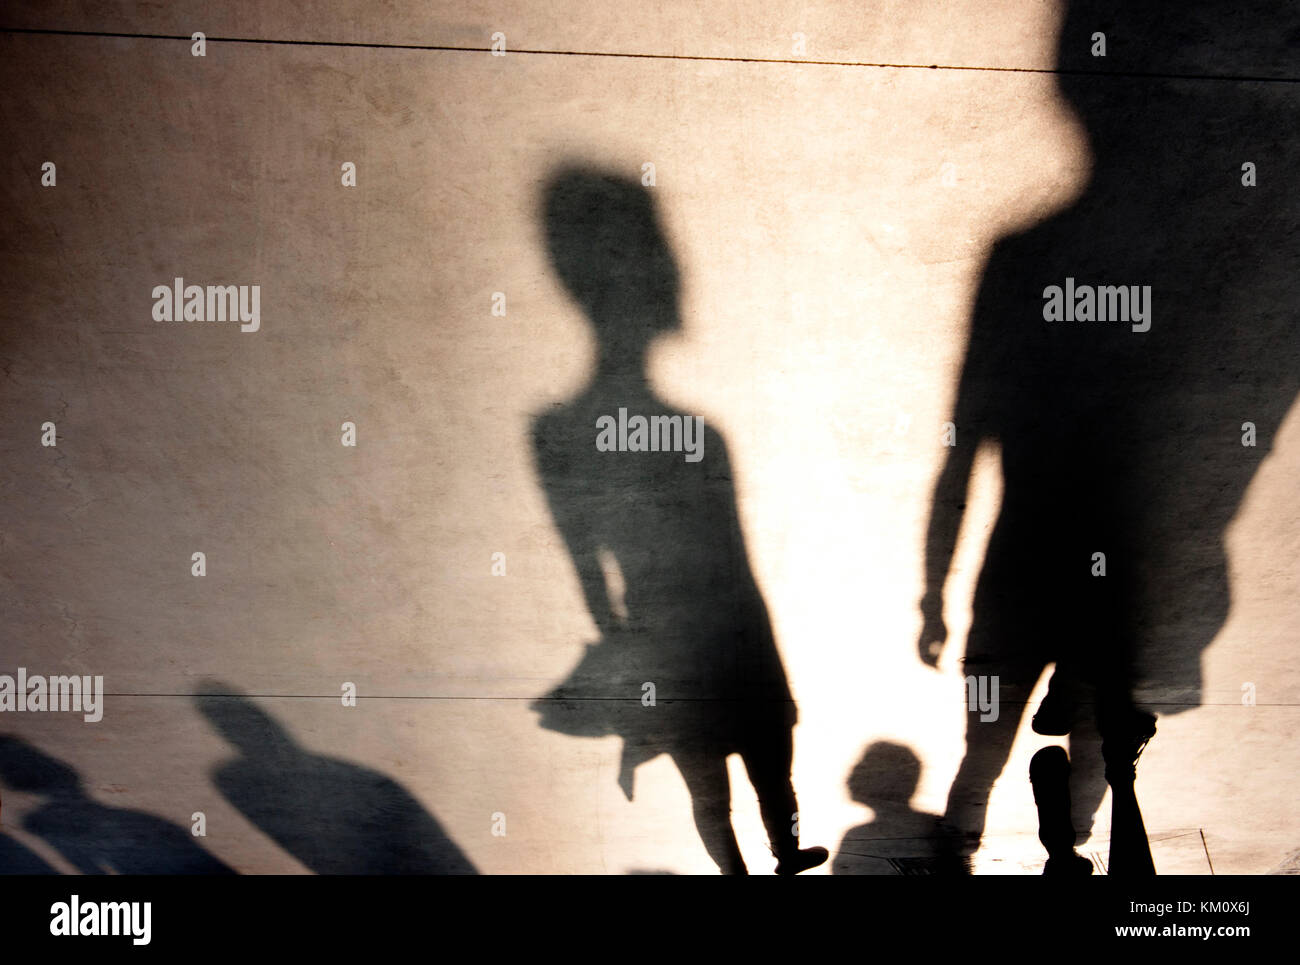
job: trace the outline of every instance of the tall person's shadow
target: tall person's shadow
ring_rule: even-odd
[[[597,353],[591,380],[579,396],[540,415],[532,426],[536,464],[555,522],[569,549],[590,614],[601,635],[566,682],[537,704],[545,728],[586,736],[617,734],[626,742],[620,783],[630,799],[635,765],[666,752],[680,770],[691,798],[695,824],[708,853],[724,873],[746,872],[731,823],[727,755],[740,754],[754,786],[779,873],[795,873],[826,860],[825,849],[798,849],[796,800],[790,777],[796,712],[766,608],[751,572],[739,522],[730,460],[721,435],[658,397],[648,382],[647,357],[654,338],[678,330],[679,275],[648,192],[633,180],[574,167],[557,173],[544,188],[543,219],[552,266],[593,327]]]
[[[159,875],[182,874],[233,874],[234,870],[200,846],[187,828],[144,812],[106,806],[88,796],[75,769],[16,737],[4,736],[0,738],[0,785],[14,790],[42,796],[44,801],[22,819],[23,830],[43,839],[81,874]]]
[[[942,593],[964,507],[972,459],[981,441],[1000,444],[1004,494],[976,589],[963,673],[1000,677],[1002,706],[995,722],[969,711],[965,755],[950,791],[946,819],[978,841],[991,787],[1005,764],[1029,692],[1049,662],[1058,666],[1033,725],[1042,734],[1073,734],[1088,717],[1097,723],[1112,776],[1129,769],[1155,725],[1134,697],[1168,715],[1202,704],[1201,655],[1225,624],[1230,602],[1225,533],[1300,388],[1300,331],[1295,266],[1299,252],[1294,181],[1300,143],[1277,134],[1293,125],[1297,98],[1292,84],[1095,76],[1096,70],[1142,68],[1141,56],[1202,42],[1193,24],[1211,24],[1222,49],[1231,51],[1251,16],[1214,20],[1203,1],[1179,7],[1178,24],[1143,20],[1122,3],[1073,0],[1060,37],[1060,89],[1086,128],[1094,165],[1084,194],[1065,212],[996,244],[981,281],[953,417],[958,435],[936,486],[927,540],[921,660],[934,665],[946,636]],[[1094,811],[1106,786],[1094,768],[1085,787],[1075,787],[1076,810]],[[1110,60],[1090,57],[1096,31],[1110,31]],[[1257,187],[1245,185],[1247,161],[1259,167]]]
[[[399,783],[372,769],[314,753],[300,746],[273,718],[227,684],[207,680],[193,699],[200,713],[239,753],[237,757],[214,768],[213,780],[220,792],[252,823],[313,872],[320,874],[475,874],[475,868],[421,803]]]

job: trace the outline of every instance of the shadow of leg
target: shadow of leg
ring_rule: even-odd
[[[748,874],[731,824],[729,779],[725,755],[685,751],[671,755],[690,793],[695,826],[706,849],[723,874]]]

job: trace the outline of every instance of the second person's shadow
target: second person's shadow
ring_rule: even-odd
[[[596,340],[595,372],[581,394],[535,418],[533,450],[551,511],[572,559],[588,609],[602,639],[589,647],[571,678],[536,705],[547,729],[587,736],[618,734],[625,741],[621,784],[630,798],[635,765],[666,752],[679,769],[691,796],[695,825],[709,854],[724,873],[746,873],[731,823],[727,756],[739,753],[755,788],[778,873],[795,873],[826,860],[825,849],[798,849],[795,793],[791,781],[795,708],[765,605],[750,569],[738,516],[731,464],[721,435],[658,397],[649,383],[647,356],[655,338],[678,330],[679,274],[648,192],[635,181],[599,171],[571,168],[557,173],[544,189],[543,220],[552,266],[591,324]],[[659,419],[638,442],[633,419]]]
[[[214,769],[212,780],[225,797],[256,826],[309,869],[319,874],[475,874],[476,870],[435,819],[408,790],[385,775],[365,767],[310,752],[299,744],[271,717],[227,684],[207,681],[193,699],[200,712],[240,755]]]
[[[235,871],[202,847],[187,828],[143,811],[106,806],[90,795],[76,770],[18,737],[0,735],[0,786],[41,797],[41,803],[22,818],[23,831],[42,839],[81,874],[154,875],[231,874]],[[55,869],[8,837],[0,834],[0,869],[10,873],[49,873]]]

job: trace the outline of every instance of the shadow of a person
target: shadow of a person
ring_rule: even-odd
[[[44,796],[44,802],[22,819],[23,830],[44,839],[82,874],[234,874],[234,870],[201,847],[187,829],[148,813],[106,806],[87,795],[75,770],[16,736],[0,736],[0,783],[11,789]]]
[[[949,857],[942,848],[935,847],[938,816],[912,809],[910,803],[916,792],[921,777],[921,762],[914,752],[905,745],[879,740],[868,747],[850,774],[847,784],[851,799],[873,810],[873,821],[852,828],[845,833],[832,864],[832,875],[913,875],[938,873],[949,869],[943,866]]]
[[[195,706],[221,736],[239,752],[239,756],[213,769],[213,782],[230,803],[286,851],[317,874],[473,874],[477,871],[424,807],[403,786],[375,770],[310,752],[297,744],[275,720],[227,684],[206,680],[194,698]]]
[[[9,875],[23,875],[56,874],[56,870],[35,853],[6,833],[0,830],[0,874]]]
[[[1277,172],[1295,169],[1298,142],[1277,136],[1295,112],[1294,84],[1098,75],[1098,70],[1149,70],[1148,58],[1202,50],[1207,24],[1230,56],[1243,29],[1263,29],[1244,13],[1220,24],[1203,0],[1180,7],[1178,24],[1111,0],[1074,0],[1068,6],[1059,44],[1059,88],[1085,126],[1095,161],[1085,191],[1065,212],[996,244],[981,280],[952,420],[959,435],[936,484],[927,539],[920,657],[934,666],[946,636],[942,595],[978,444],[999,442],[1004,495],[978,580],[963,672],[1000,677],[1003,712],[992,722],[968,712],[965,755],[951,788],[945,819],[979,841],[990,788],[1004,766],[1030,690],[1049,662],[1058,666],[1032,724],[1040,734],[1071,734],[1091,704],[1111,785],[1131,797],[1134,762],[1155,729],[1155,717],[1134,706],[1139,692],[1168,715],[1201,704],[1201,655],[1225,623],[1230,600],[1224,533],[1300,388],[1294,189],[1287,178],[1249,184],[1242,162],[1249,158]],[[1089,55],[1097,30],[1109,30],[1114,42],[1107,62]],[[1106,787],[1099,783],[1081,792],[1095,807]]]
[[[571,168],[555,173],[544,189],[543,220],[552,266],[593,327],[598,355],[590,382],[577,397],[536,417],[532,430],[536,466],[555,521],[569,550],[586,602],[601,636],[566,682],[535,705],[544,727],[572,734],[619,734],[625,740],[621,784],[630,799],[634,766],[663,752],[671,755],[689,791],[697,830],[711,858],[724,873],[746,873],[731,822],[727,755],[740,754],[754,787],[779,874],[793,874],[825,861],[825,848],[798,849],[796,800],[790,777],[796,712],[764,603],[751,572],[739,522],[729,456],[719,433],[657,397],[648,380],[647,355],[655,337],[678,330],[678,272],[648,192],[634,181],[594,170]]]

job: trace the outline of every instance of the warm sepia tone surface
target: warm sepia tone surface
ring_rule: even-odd
[[[982,450],[947,596],[951,643],[936,673],[916,659],[926,521],[980,277],[995,241],[1062,211],[1085,190],[1095,152],[1050,73],[738,62],[687,57],[791,60],[791,34],[806,34],[806,60],[1049,69],[1063,7],[1031,0],[966,3],[664,4],[628,8],[565,0],[510,13],[497,4],[311,4],[10,4],[0,27],[478,48],[466,51],[221,43],[192,58],[189,40],[0,33],[0,130],[4,131],[0,320],[0,672],[103,674],[109,697],[99,724],[68,714],[0,715],[0,729],[76,771],[89,798],[189,828],[194,811],[206,814],[205,850],[242,873],[366,869],[347,856],[385,846],[361,832],[366,804],[304,781],[294,819],[339,861],[322,869],[281,847],[224,792],[216,773],[239,754],[218,732],[195,692],[246,693],[297,745],[231,779],[254,797],[308,753],[367,767],[406,789],[475,868],[486,873],[711,872],[680,776],[663,756],[638,769],[632,803],[617,787],[619,742],[543,731],[528,704],[567,675],[595,634],[568,553],[547,509],[530,448],[531,418],[577,393],[592,366],[592,337],[549,265],[539,219],[540,187],[559,165],[581,162],[638,178],[645,163],[681,276],[683,329],[654,348],[650,367],[658,393],[726,437],[748,552],[799,708],[794,770],[804,842],[830,847],[873,817],[845,788],[850,771],[873,741],[906,744],[923,765],[912,810],[939,814],[962,752],[963,680],[959,647],[1001,486],[995,449]],[[1179,692],[1142,694],[1163,717],[1139,768],[1138,793],[1160,873],[1269,873],[1300,850],[1297,635],[1300,631],[1300,425],[1294,412],[1278,429],[1226,537],[1232,597],[1229,619],[1204,653],[1201,707]],[[1297,77],[1271,28],[1217,42],[1211,32],[1159,46],[1149,24],[1140,42],[1112,27],[1113,69]],[[1175,147],[1221,154],[1224,203],[1295,210],[1294,158],[1227,114],[1205,117],[1206,142]],[[1038,873],[1042,863],[1026,769],[1040,739],[1025,726],[991,804],[976,872]],[[261,285],[261,327],[153,321],[151,290],[179,276],[197,284]],[[60,872],[76,864],[24,824],[41,797],[1,782],[4,833]],[[1223,102],[1295,116],[1295,85],[1189,79],[1230,89]],[[752,871],[770,870],[752,790],[735,768],[736,830]],[[1106,855],[1107,809],[1081,851]],[[647,58],[532,55],[521,50],[659,54]],[[1260,165],[1259,195],[1239,186],[1241,161]],[[507,34],[506,57],[486,53],[496,30]],[[343,682],[356,683],[359,706],[340,706]],[[40,446],[43,422],[57,424],[57,448]],[[340,446],[342,422],[356,423],[357,447]],[[40,186],[44,161],[57,164],[57,187]],[[193,552],[206,553],[207,576],[190,575]],[[356,187],[339,183],[345,161],[356,163]],[[506,317],[491,314],[493,292],[506,293]]]

